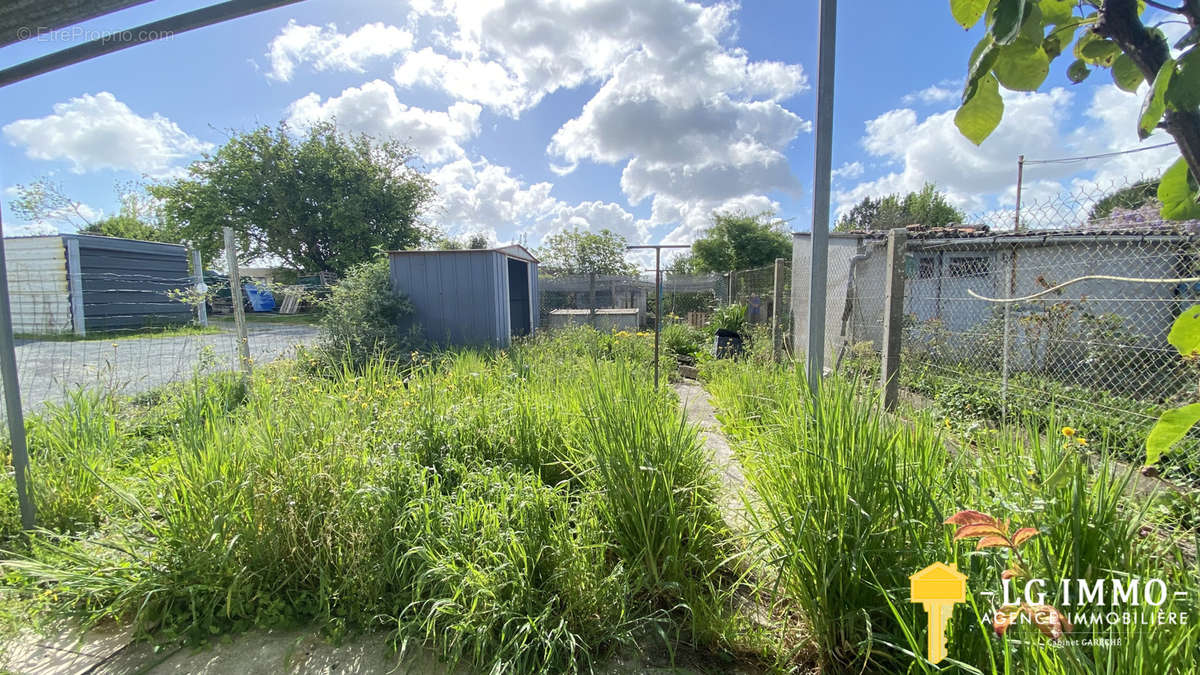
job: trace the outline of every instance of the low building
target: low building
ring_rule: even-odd
[[[391,280],[394,291],[407,297],[415,309],[414,319],[427,339],[443,345],[480,345],[509,346],[512,338],[533,334],[537,325],[538,261],[524,246],[511,245],[492,249],[390,251],[389,255]]]
[[[1156,279],[1188,277],[1200,274],[1200,239],[1195,224],[1166,224],[1131,229],[1074,229],[992,233],[985,228],[967,227],[927,229],[910,227],[906,250],[904,314],[908,340],[946,340],[948,349],[980,350],[1002,323],[1002,305],[972,297],[971,292],[989,298],[1025,297],[1078,277],[1096,275]],[[1012,350],[1015,367],[1045,356],[1041,352],[1050,341],[1080,340],[1081,329],[1070,324],[1090,321],[1121,335],[1102,339],[1134,347],[1160,349],[1177,314],[1200,297],[1196,286],[1096,279],[1079,282],[1034,302],[1014,307],[1009,327],[1011,341],[1029,348]],[[830,233],[825,325],[827,366],[845,345],[868,341],[881,347],[886,271],[886,232]],[[798,346],[804,344],[808,330],[808,303],[811,245],[810,232],[794,233],[792,292],[794,328]],[[936,327],[937,334],[915,335],[922,326]],[[1055,336],[1052,331],[1069,329],[1070,337]]]
[[[83,335],[90,331],[107,331],[186,323],[193,319],[194,307],[180,300],[177,292],[191,287],[186,248],[180,245],[80,234],[5,238],[5,253],[14,333],[36,335],[71,333]]]

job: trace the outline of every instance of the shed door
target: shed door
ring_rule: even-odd
[[[531,333],[531,317],[529,270],[529,265],[523,261],[507,258],[508,272],[509,302],[511,333],[514,336],[523,336]]]

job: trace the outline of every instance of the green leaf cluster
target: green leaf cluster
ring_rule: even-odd
[[[1182,439],[1200,420],[1200,403],[1193,403],[1163,412],[1151,430],[1146,440],[1146,465],[1156,464],[1161,456]],[[1195,359],[1200,356],[1200,305],[1193,305],[1177,317],[1168,335],[1168,342],[1186,359]]]
[[[1035,91],[1045,82],[1052,61],[1069,52],[1074,58],[1065,70],[1070,82],[1081,83],[1097,69],[1108,69],[1116,86],[1133,94],[1153,74],[1138,117],[1137,132],[1143,140],[1151,135],[1170,111],[1196,111],[1200,106],[1200,54],[1195,47],[1200,40],[1200,30],[1192,30],[1174,45],[1179,57],[1168,59],[1156,73],[1146,72],[1147,54],[1167,54],[1166,36],[1158,26],[1143,25],[1144,2],[1123,11],[1094,0],[950,0],[951,13],[958,24],[968,30],[982,22],[986,31],[969,57],[967,78],[960,107],[954,119],[962,135],[978,145],[996,129],[1003,117],[1004,103],[998,87],[1019,91]],[[1181,163],[1167,172],[1160,190],[1164,218],[1173,219],[1200,217],[1194,178],[1188,176],[1187,167]],[[1120,23],[1150,39],[1115,41],[1107,36],[1122,34],[1111,24]],[[1196,12],[1196,7],[1186,4],[1175,13]],[[1137,52],[1125,53],[1121,44]],[[1159,55],[1149,60],[1157,65]]]
[[[363,134],[341,134],[332,122],[321,122],[299,134],[285,124],[235,134],[215,152],[191,164],[185,177],[149,189],[162,203],[166,225],[177,231],[182,239],[190,241],[209,259],[220,253],[223,227],[233,228],[242,261],[274,257],[303,273],[331,271],[341,276],[356,265],[372,260],[377,250],[412,248],[427,238],[428,230],[421,218],[435,195],[433,183],[409,164],[417,159],[413,149],[394,141],[380,141]]]
[[[718,273],[755,268],[773,264],[776,258],[790,258],[792,247],[791,238],[784,228],[785,222],[779,219],[771,212],[752,214],[741,212],[713,213],[713,223],[693,244],[690,258],[692,271],[699,273]]]
[[[626,260],[626,240],[623,236],[608,229],[603,229],[598,232],[590,232],[574,228],[548,235],[542,247],[536,250],[541,263],[540,268],[544,273],[554,275],[576,275],[587,274],[633,276],[638,274],[637,266]]]
[[[966,218],[962,211],[950,204],[943,193],[932,183],[928,183],[918,192],[911,192],[903,196],[893,194],[877,198],[867,196],[839,218],[835,229],[839,231],[862,230],[883,230],[915,224],[937,227],[963,223]]]

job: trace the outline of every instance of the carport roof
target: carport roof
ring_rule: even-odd
[[[56,30],[152,0],[9,0],[0,5],[0,48],[43,33]]]

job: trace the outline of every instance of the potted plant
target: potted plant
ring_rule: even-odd
[[[744,340],[744,333],[747,323],[747,307],[742,304],[732,304],[718,309],[714,314],[710,324],[714,330],[714,357],[719,358],[735,358],[742,353]]]

